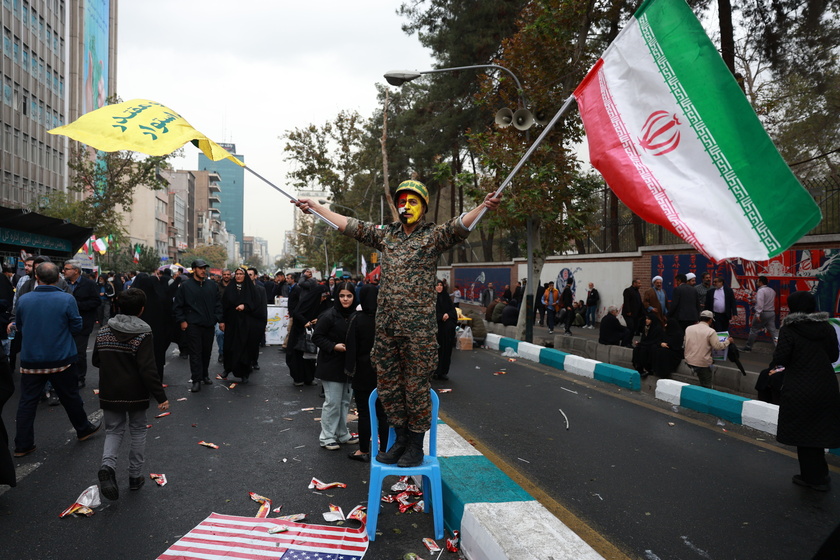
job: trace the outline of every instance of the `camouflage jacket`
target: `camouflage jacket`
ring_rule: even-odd
[[[377,225],[349,218],[343,234],[382,252],[380,285],[376,318],[377,328],[387,328],[394,336],[408,336],[415,335],[422,331],[426,336],[434,336],[437,327],[435,313],[436,294],[434,290],[438,258],[441,254],[466,238],[470,232],[464,226],[460,217],[456,217],[439,226],[424,221],[409,235],[405,234],[402,224],[398,222],[385,225]]]

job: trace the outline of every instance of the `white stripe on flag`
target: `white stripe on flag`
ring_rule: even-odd
[[[363,527],[356,529],[302,524],[274,519],[249,518],[213,514],[184,536],[160,556],[158,560],[209,560],[237,558],[245,560],[271,558],[305,558],[313,553],[323,560],[340,559],[349,560],[363,558],[368,546],[367,535]],[[267,529],[281,525],[290,529],[285,533],[269,534]]]

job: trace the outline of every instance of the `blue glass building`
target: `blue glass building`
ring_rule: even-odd
[[[217,207],[220,211],[220,219],[225,222],[227,231],[236,236],[236,241],[240,243],[243,239],[244,219],[244,168],[230,160],[212,161],[201,152],[198,162],[198,169],[216,172],[220,175],[221,181],[220,203]],[[241,161],[245,163],[245,156],[236,152],[235,144],[219,144]]]

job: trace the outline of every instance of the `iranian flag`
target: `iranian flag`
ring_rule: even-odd
[[[140,246],[141,245],[137,244],[134,249],[133,262],[135,264],[139,264],[140,254],[141,254],[140,250]]]
[[[684,0],[649,0],[644,3],[574,92],[584,123],[592,163],[620,199],[644,220],[666,227],[715,261],[736,257],[757,261],[767,260],[784,251],[819,223],[822,213],[782,159],[727,67]]]

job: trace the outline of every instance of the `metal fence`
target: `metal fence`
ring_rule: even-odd
[[[591,232],[578,243],[578,250],[589,254],[636,251],[640,246],[682,244],[686,242],[661,226],[644,222],[619,200],[606,187],[595,195],[600,197],[600,211],[593,221]],[[803,182],[803,186],[811,193],[821,210],[824,218],[808,235],[840,234],[840,174],[834,174]],[[790,216],[795,220],[797,216]]]

